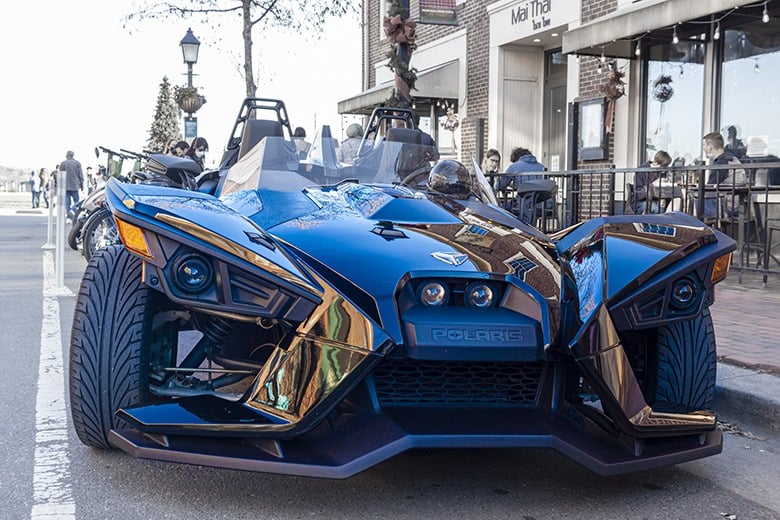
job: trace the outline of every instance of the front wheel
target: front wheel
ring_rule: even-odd
[[[120,246],[111,246],[95,253],[86,267],[77,298],[71,335],[69,379],[72,418],[77,435],[85,445],[102,448],[110,448],[108,437],[110,431],[122,423],[114,415],[119,408],[142,404],[149,402],[149,355],[144,347],[150,340],[153,310],[151,290],[143,283],[141,278],[142,262]]]
[[[705,308],[701,315],[689,320],[670,324],[659,329],[657,337],[657,382],[653,409],[662,412],[685,413],[710,408],[715,395],[717,360],[715,335],[710,310]]]
[[[82,244],[84,257],[89,261],[96,251],[111,245],[119,244],[119,238],[117,228],[112,214],[108,208],[101,208],[90,215],[84,226],[82,237]]]
[[[70,248],[74,250],[78,250],[81,234],[84,224],[84,219],[80,219],[77,214],[77,219],[73,223],[72,227],[70,229],[68,236],[67,242]]]

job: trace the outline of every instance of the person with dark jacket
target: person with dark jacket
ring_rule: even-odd
[[[66,208],[69,214],[74,212],[79,201],[79,191],[84,189],[84,178],[81,163],[75,159],[73,151],[67,151],[66,156],[66,160],[59,165],[59,171],[65,171],[67,174],[65,189],[66,187]]]
[[[208,152],[208,143],[206,139],[202,137],[196,137],[185,154],[184,157],[192,159],[199,167],[202,172],[204,169],[204,161],[205,153]]]
[[[636,172],[634,179],[634,186],[630,201],[631,206],[635,213],[639,214],[647,212],[647,198],[649,186],[661,176],[660,170],[658,171],[652,171]],[[671,157],[665,150],[658,150],[655,154],[652,161],[647,161],[641,164],[638,168],[653,168],[668,167],[672,161]],[[659,200],[651,201],[650,213],[659,213],[660,209]]]
[[[515,147],[510,154],[510,158],[511,164],[505,169],[505,174],[527,173],[524,175],[516,175],[512,177],[515,189],[523,182],[544,178],[543,174],[533,174],[533,172],[542,172],[546,169],[544,165],[537,160],[530,150],[522,147]],[[499,185],[499,189],[505,189],[508,187],[510,176],[505,176],[499,180],[506,184],[503,188]]]

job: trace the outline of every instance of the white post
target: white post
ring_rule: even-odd
[[[57,279],[57,291],[59,295],[72,295],[73,293],[64,285],[64,249],[66,240],[65,233],[65,219],[67,218],[68,210],[66,206],[66,200],[67,172],[61,169],[57,176],[57,214],[56,245],[55,268]]]

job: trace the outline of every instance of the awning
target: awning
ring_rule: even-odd
[[[603,55],[613,57],[634,58],[635,39],[641,36],[650,40],[671,40],[673,27],[677,25],[680,38],[709,32],[710,15],[728,11],[736,7],[757,2],[749,0],[712,0],[702,1],[680,0],[643,0],[565,32],[562,36],[562,50],[564,54]]]
[[[415,100],[458,99],[459,69],[459,60],[454,60],[417,73],[415,88],[411,93]],[[392,96],[394,86],[392,82],[376,86],[355,96],[338,102],[338,114],[370,114],[374,107],[381,106]]]

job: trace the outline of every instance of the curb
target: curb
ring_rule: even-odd
[[[723,363],[718,363],[715,396],[713,407],[719,416],[741,422],[751,422],[775,431],[780,431],[780,377],[766,372],[759,372]]]

